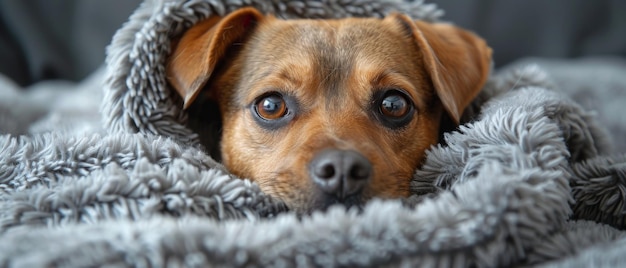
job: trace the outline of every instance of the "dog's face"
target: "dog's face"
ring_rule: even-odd
[[[233,174],[256,181],[264,192],[282,200],[294,211],[303,212],[327,207],[335,203],[358,205],[373,197],[390,198],[403,197],[409,195],[409,183],[414,171],[420,164],[428,147],[437,142],[442,115],[447,114],[457,123],[461,113],[481,88],[488,74],[490,61],[490,50],[480,38],[452,26],[415,22],[402,15],[392,15],[385,19],[283,20],[263,16],[253,9],[242,9],[224,18],[211,18],[193,27],[180,40],[168,64],[168,79],[189,106],[201,90],[208,90],[207,96],[218,103],[223,122],[221,145],[222,162]]]

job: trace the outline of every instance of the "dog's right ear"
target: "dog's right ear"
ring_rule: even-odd
[[[168,60],[166,67],[166,73],[167,79],[184,101],[184,109],[188,108],[200,92],[209,79],[220,59],[224,57],[229,47],[234,43],[241,39],[254,28],[257,23],[264,17],[260,12],[253,8],[242,8],[224,17],[211,17],[198,23],[186,31],[182,36]]]

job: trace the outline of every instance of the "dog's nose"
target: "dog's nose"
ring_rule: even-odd
[[[327,194],[334,196],[340,200],[352,195],[360,193],[360,192],[368,182],[372,174],[372,165],[364,156],[357,152],[344,150],[324,150],[316,155],[309,166],[309,172],[312,180],[321,190]]]

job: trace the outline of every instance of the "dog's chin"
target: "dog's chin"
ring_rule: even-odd
[[[308,202],[295,204],[287,204],[288,209],[297,214],[302,216],[309,215],[315,212],[326,212],[329,208],[334,207],[341,207],[346,210],[354,210],[361,211],[365,203],[365,201],[361,195],[354,195],[339,199],[333,196],[326,194],[318,194]]]

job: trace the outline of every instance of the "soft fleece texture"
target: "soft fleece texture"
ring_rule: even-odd
[[[174,0],[144,2],[115,36],[109,50],[105,69],[79,85],[55,84],[52,92],[42,88],[20,93],[10,81],[0,79],[0,130],[8,135],[0,136],[0,266],[34,267],[49,266],[248,266],[252,267],[367,266],[437,266],[442,267],[546,265],[556,267],[618,266],[626,262],[624,209],[626,170],[626,154],[620,149],[626,132],[609,134],[594,116],[568,97],[562,83],[537,66],[513,67],[494,74],[465,116],[467,123],[446,136],[446,144],[432,147],[422,168],[416,171],[412,186],[413,196],[405,200],[373,200],[360,212],[336,207],[301,218],[285,210],[283,204],[264,195],[254,183],[234,177],[208,155],[196,132],[186,126],[190,116],[181,110],[181,102],[164,80],[164,61],[170,51],[170,41],[199,20],[249,5],[285,18],[310,17],[383,16],[398,9],[416,18],[436,20],[442,11],[421,2],[360,0],[330,1]],[[616,86],[624,99],[625,79],[618,75]],[[592,92],[603,92],[605,84],[597,80]],[[102,102],[101,117],[94,104]],[[614,129],[624,130],[625,123]]]

